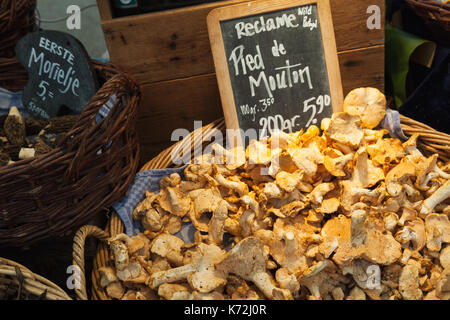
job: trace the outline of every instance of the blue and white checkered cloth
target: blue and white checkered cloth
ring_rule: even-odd
[[[117,99],[117,96],[115,92],[108,100],[100,109],[96,116],[96,123],[98,123],[105,118],[106,118],[109,113],[113,107]]]
[[[7,90],[3,88],[0,88],[0,115],[3,115],[8,114],[11,107],[16,106],[21,114],[23,118],[28,118],[28,114],[22,103],[22,92],[12,92]]]
[[[168,176],[173,173],[178,173],[183,178],[183,172],[186,166],[183,167],[171,169],[161,169],[149,170],[137,173],[134,180],[131,185],[127,194],[121,201],[113,205],[114,210],[117,212],[124,224],[126,235],[133,236],[144,231],[144,230],[140,222],[133,220],[132,213],[137,206],[145,197],[145,191],[147,190],[151,192],[159,192],[159,181],[164,177]],[[194,241],[194,237],[195,227],[190,223],[184,223],[180,232],[174,235],[179,237],[185,242],[190,243]]]

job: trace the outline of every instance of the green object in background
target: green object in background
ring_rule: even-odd
[[[392,94],[395,100],[396,107],[400,107],[406,99],[406,82],[410,66],[410,62],[414,54],[416,60],[421,60],[423,64],[429,64],[426,66],[430,67],[436,45],[434,42],[420,38],[414,35],[391,26],[392,25],[386,24],[386,65],[387,73],[390,78]],[[428,61],[425,63],[422,61]]]

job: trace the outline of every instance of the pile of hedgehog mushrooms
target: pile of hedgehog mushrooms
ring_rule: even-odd
[[[436,154],[426,158],[417,147],[418,134],[403,142],[389,137],[386,129],[376,129],[386,112],[385,96],[375,88],[360,88],[352,91],[344,100],[343,112],[336,113],[321,122],[322,135],[316,126],[290,134],[278,132],[266,139],[251,142],[245,150],[238,147],[227,150],[215,144],[211,153],[199,157],[185,168],[183,178],[177,173],[161,179],[159,192],[146,192],[146,198],[134,209],[133,218],[141,222],[145,231],[132,238],[122,233],[108,240],[114,265],[100,268],[100,285],[111,298],[126,300],[167,299],[304,299],[317,300],[450,299],[450,205],[449,163],[442,163]],[[187,222],[195,227],[195,241],[187,244],[176,235]]]

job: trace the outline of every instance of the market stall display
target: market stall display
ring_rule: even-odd
[[[213,147],[213,154],[207,154],[184,168],[184,178],[175,173],[161,179],[159,193],[147,192],[145,198],[134,210],[133,217],[142,222],[145,232],[133,236],[125,235],[117,215],[113,216],[105,232],[93,227],[84,227],[75,238],[74,264],[84,264],[80,249],[86,236],[91,233],[103,240],[96,257],[93,278],[93,299],[265,299],[448,299],[448,260],[449,224],[448,217],[449,175],[448,161],[441,162],[436,154],[425,158],[417,148],[417,133],[404,142],[386,136],[388,130],[375,128],[384,116],[385,97],[375,88],[353,90],[344,101],[344,111],[322,121],[322,136],[316,126],[291,134],[280,133],[262,141],[253,141],[246,150],[226,150],[217,145]],[[189,221],[195,228],[194,242],[188,243],[173,235],[181,230],[181,222]],[[144,169],[170,166],[170,159],[166,151]],[[381,283],[370,283],[369,267],[380,268]],[[223,241],[226,233],[231,235],[232,246],[228,247]],[[208,136],[213,125],[200,130]],[[268,169],[269,175],[259,175],[260,168]],[[270,148],[276,138],[278,148]],[[180,150],[181,142],[172,148]],[[276,154],[279,160],[271,161]]]
[[[35,14],[37,0],[0,0],[0,249],[0,300],[281,300],[450,300],[450,136],[397,112],[384,92],[385,45],[384,0],[375,0],[370,4],[348,0],[231,0],[223,1],[201,0],[96,0],[108,51],[101,60],[90,58],[80,41],[61,30],[38,30]],[[443,45],[448,42],[450,8],[447,0],[401,0],[423,19]],[[422,87],[428,96],[420,105],[431,109],[433,98],[444,104],[441,117],[432,112],[422,113],[445,125],[445,100],[435,92],[446,92],[445,80],[433,89]],[[95,5],[71,5],[73,18]],[[439,59],[434,67],[445,73],[445,59]],[[184,139],[167,147],[178,137]]]

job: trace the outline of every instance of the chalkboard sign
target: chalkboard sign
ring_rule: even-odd
[[[16,47],[16,56],[28,73],[28,81],[23,93],[22,101],[26,109],[33,117],[46,119],[69,114],[80,114],[96,91],[98,86],[95,73],[87,53],[82,44],[74,37],[66,33],[55,31],[38,31],[28,34],[20,39]]]
[[[256,129],[258,138],[266,137],[278,130],[294,132],[312,125],[320,125],[320,120],[326,117],[330,117],[333,112],[341,111],[343,95],[331,14],[328,0],[283,0],[279,1],[256,1],[215,9],[208,16],[208,28],[227,129],[241,129],[242,142],[247,143],[246,138],[253,137]],[[247,137],[242,137],[243,132]]]

